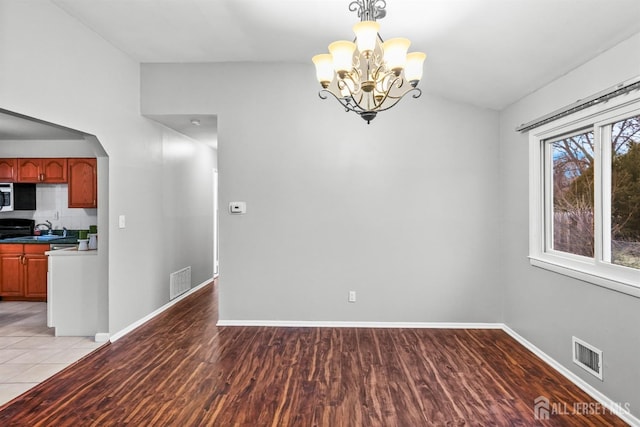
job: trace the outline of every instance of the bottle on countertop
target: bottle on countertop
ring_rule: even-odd
[[[89,250],[93,250],[97,249],[97,234],[91,233],[89,233],[88,236],[89,237],[88,242],[88,248]]]

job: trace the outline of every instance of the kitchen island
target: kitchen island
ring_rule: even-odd
[[[98,281],[95,276],[98,269],[98,250],[78,251],[76,247],[62,249],[47,251],[48,261],[47,298],[47,326],[55,328],[55,336],[94,336],[98,333],[99,327],[98,311],[99,299]]]
[[[78,239],[76,235],[68,236],[47,234],[36,236],[30,235],[0,239],[0,295],[3,300],[24,301],[47,301],[47,327],[53,327],[55,336],[95,336],[98,332],[98,282],[95,278],[95,273],[98,269],[98,250],[78,251],[77,245]]]

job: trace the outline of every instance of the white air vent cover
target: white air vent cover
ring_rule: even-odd
[[[573,362],[601,380],[603,380],[602,361],[603,352],[591,345],[575,337],[572,337],[573,351]]]
[[[191,288],[191,268],[190,266],[170,274],[170,299],[174,299],[176,297],[187,291]]]

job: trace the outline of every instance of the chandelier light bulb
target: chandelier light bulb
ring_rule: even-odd
[[[394,71],[394,72],[398,77],[405,66],[407,58],[407,52],[411,42],[405,38],[392,38],[383,43],[384,60],[388,68]]]
[[[376,46],[380,25],[374,21],[362,21],[354,25],[353,30],[356,36],[357,49],[367,57],[373,52]]]
[[[329,45],[329,50],[332,56],[334,69],[341,79],[344,78],[347,73],[350,72],[353,67],[352,60],[353,62],[353,54],[356,48],[355,44],[351,42],[342,40],[334,42]]]
[[[423,64],[426,58],[426,54],[419,52],[414,52],[407,54],[407,58],[405,70],[405,78],[409,81],[411,85],[415,87],[422,78],[423,72]]]
[[[316,69],[316,75],[319,82],[321,83],[322,87],[326,89],[334,78],[334,72],[332,56],[331,54],[318,54],[313,57],[312,60],[315,65]]]

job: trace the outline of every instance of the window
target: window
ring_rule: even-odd
[[[531,131],[530,138],[530,256],[531,264],[640,297],[640,96],[637,92],[588,109]]]

